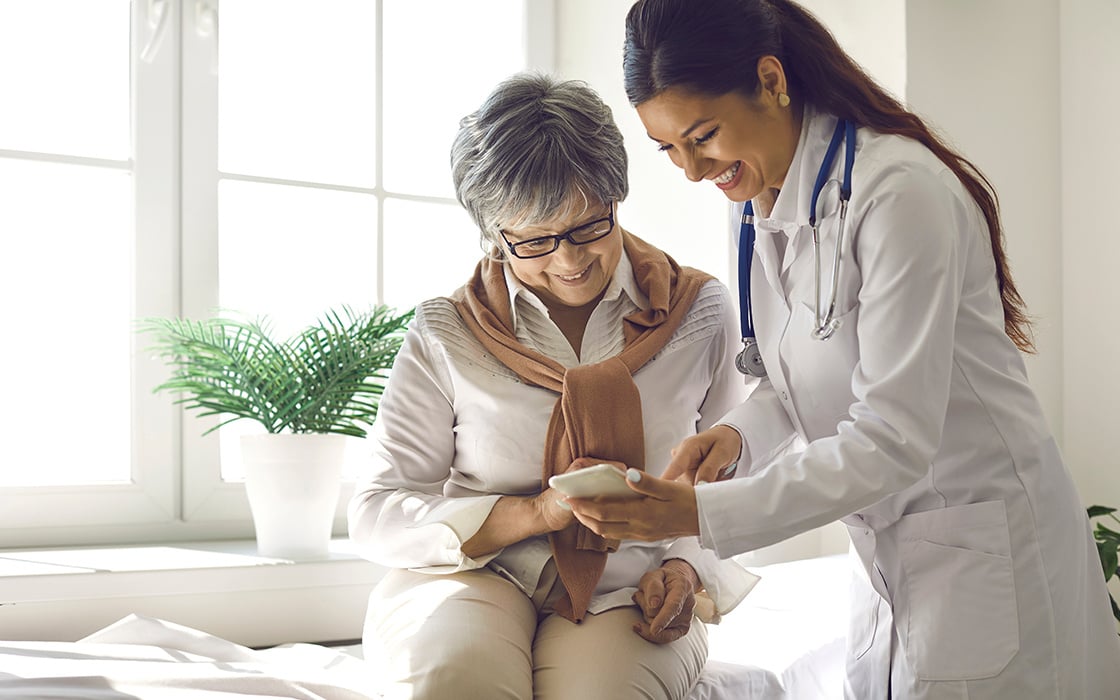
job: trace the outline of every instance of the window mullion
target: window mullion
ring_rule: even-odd
[[[139,50],[150,24],[144,13],[153,10],[151,3],[138,3],[133,6],[132,93],[132,121],[135,258],[134,316],[138,318],[173,315],[179,306],[179,279],[178,258],[180,202],[178,188],[179,153],[178,148],[179,71],[178,22],[169,9],[156,51],[146,54]],[[179,435],[179,410],[151,391],[166,376],[158,361],[145,351],[149,340],[139,335],[134,337],[133,370],[134,384],[132,416],[133,479],[159,503],[169,520],[178,517],[178,475],[180,464],[176,447]]]
[[[216,3],[199,0],[186,0],[181,7],[181,182],[182,210],[181,273],[181,315],[195,319],[211,316],[219,305],[218,144],[218,40],[219,22]],[[224,483],[221,478],[218,433],[201,436],[211,423],[188,412],[182,412],[182,516],[185,521],[234,520],[241,522],[229,536],[242,536],[250,533],[248,509],[241,484]]]

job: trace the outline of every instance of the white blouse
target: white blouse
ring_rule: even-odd
[[[364,483],[360,483],[349,508],[350,534],[363,556],[382,565],[439,574],[489,566],[531,594],[551,553],[547,537],[533,537],[476,560],[464,556],[460,546],[477,532],[500,495],[531,495],[541,492],[544,439],[557,394],[525,383],[488,353],[467,330],[449,299],[439,297],[421,304],[398,355],[371,434],[373,453]],[[665,347],[633,377],[641,395],[646,445],[646,470],[655,475],[664,471],[674,447],[684,438],[708,427],[746,397],[744,381],[733,369],[738,324],[727,289],[713,280],[702,288],[687,316]],[[607,291],[589,319],[579,357],[550,318],[545,305],[506,268],[514,328],[519,341],[567,367],[598,362],[619,354],[623,346],[623,317],[649,304],[634,282],[630,260],[623,254]],[[732,561],[721,561],[694,537],[652,543],[626,541],[610,556],[589,608],[592,613],[630,604],[639,576],[670,558],[686,559],[694,568],[722,614],[733,608],[752,587],[755,578]]]

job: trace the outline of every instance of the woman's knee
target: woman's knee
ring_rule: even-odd
[[[697,680],[707,658],[707,634],[702,622],[694,620],[688,634],[673,643],[660,645],[643,640],[631,629],[640,616],[636,608],[619,608],[596,615],[589,615],[582,624],[576,625],[554,615],[540,625],[534,648],[534,686],[537,699],[588,697],[658,699],[675,700],[686,697]]]
[[[363,647],[374,672],[385,679],[385,698],[523,698],[532,696],[531,646],[536,624],[536,611],[519,589],[487,570],[442,576],[432,576],[410,572],[393,572],[372,592],[363,635]]]

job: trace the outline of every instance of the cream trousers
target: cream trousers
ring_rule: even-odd
[[[641,638],[631,628],[641,617],[634,606],[589,615],[578,625],[548,611],[561,590],[551,561],[532,600],[511,582],[488,569],[439,576],[394,569],[371,592],[363,633],[365,657],[383,681],[384,700],[426,699],[441,700],[561,700],[685,699],[699,675],[707,658],[707,635],[703,623],[694,619],[688,634],[675,642],[658,646]]]

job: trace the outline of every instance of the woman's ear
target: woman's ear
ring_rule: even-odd
[[[765,102],[788,106],[788,87],[783,65],[779,59],[772,55],[767,55],[760,58],[757,63],[757,69],[759,84],[759,98]],[[780,104],[785,96],[784,104]]]

